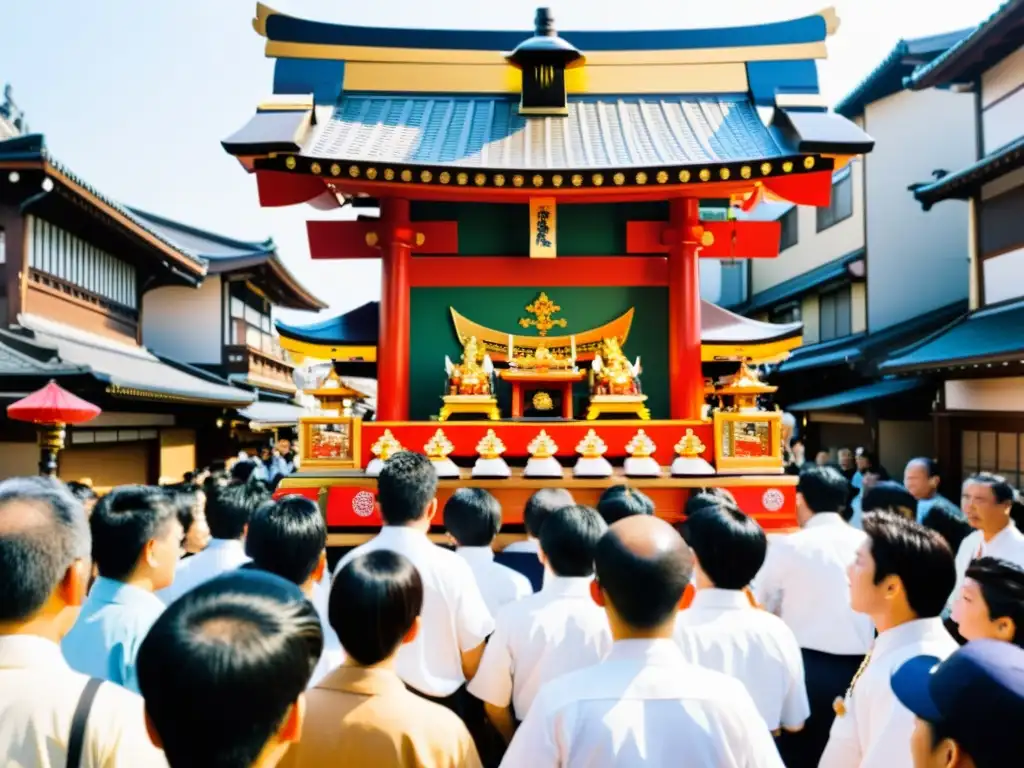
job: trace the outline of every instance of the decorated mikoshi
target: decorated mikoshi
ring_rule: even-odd
[[[783,475],[777,413],[743,383],[759,364],[782,360],[800,343],[801,325],[751,321],[700,299],[698,273],[700,259],[775,258],[779,253],[779,222],[736,221],[732,210],[751,210],[764,198],[824,207],[830,200],[833,172],[873,146],[861,129],[821,106],[816,66],[839,22],[832,10],[786,22],[730,29],[557,32],[547,9],[537,11],[536,34],[370,28],[303,21],[259,4],[254,24],[275,64],[274,94],[224,146],[254,176],[263,206],[309,203],[320,209],[351,205],[364,213],[355,220],[309,221],[310,254],[317,259],[381,259],[381,300],[306,328],[278,324],[282,346],[296,357],[333,361],[338,372],[378,378],[376,420],[348,421],[347,453],[330,473],[317,464],[283,481],[280,489],[321,499],[335,543],[364,536],[378,522],[367,466],[386,431],[405,449],[422,449],[439,469],[441,504],[456,486],[490,488],[502,502],[507,531],[521,531],[523,502],[537,488],[560,484],[591,505],[607,486],[625,481],[625,461],[664,517],[679,519],[689,493],[706,486],[726,487],[768,529],[794,525],[795,479]],[[469,468],[498,460],[510,470],[497,478]],[[739,378],[705,388],[726,367]]]

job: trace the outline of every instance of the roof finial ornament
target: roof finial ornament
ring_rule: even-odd
[[[554,19],[550,8],[542,7],[537,9],[535,17],[535,32],[536,36],[554,37],[556,34],[554,24]]]

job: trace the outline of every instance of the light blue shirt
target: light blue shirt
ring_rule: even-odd
[[[61,648],[68,665],[78,672],[114,683],[138,693],[136,661],[139,648],[149,630],[164,610],[164,603],[153,594],[140,588],[100,576],[94,584],[75,624],[62,641]]]
[[[922,523],[925,517],[937,500],[937,496],[932,496],[934,497],[918,500],[917,505],[917,522]]]

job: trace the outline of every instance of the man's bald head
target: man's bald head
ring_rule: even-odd
[[[632,516],[616,522],[600,540],[595,553],[595,567],[597,579],[603,592],[622,620],[631,627],[640,630],[649,630],[661,625],[674,615],[692,574],[692,557],[688,548],[673,527],[659,518],[650,516]]]
[[[0,623],[24,621],[38,612],[61,583],[68,569],[77,560],[89,557],[90,537],[84,508],[60,482],[46,478],[13,478],[0,484],[0,585]]]

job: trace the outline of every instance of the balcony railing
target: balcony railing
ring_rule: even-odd
[[[269,387],[288,392],[296,392],[296,387],[292,377],[294,365],[286,361],[282,357],[245,345],[231,345],[224,348],[224,366],[228,374],[244,375],[249,382],[255,385]]]

